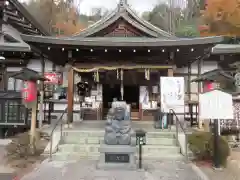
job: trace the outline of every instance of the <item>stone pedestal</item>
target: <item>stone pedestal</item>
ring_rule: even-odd
[[[103,144],[99,149],[100,154],[100,158],[98,164],[97,163],[97,168],[102,169],[124,169],[133,170],[137,168],[135,155],[137,150],[135,146],[125,145],[109,145]]]

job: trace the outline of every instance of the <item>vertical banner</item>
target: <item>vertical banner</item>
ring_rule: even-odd
[[[140,99],[139,100],[142,105],[143,109],[147,108],[151,108],[149,106],[149,94],[148,87],[146,86],[140,86]]]
[[[184,100],[185,96],[184,83],[184,77],[160,77],[160,81],[161,99],[161,107],[164,112],[169,112],[170,109],[173,109],[175,112],[180,113],[184,113]]]

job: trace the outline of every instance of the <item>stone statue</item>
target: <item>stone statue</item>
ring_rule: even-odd
[[[108,113],[107,117],[107,121],[106,123],[104,140],[106,145],[131,145],[135,142],[132,138],[135,134],[132,128],[131,127],[130,113],[130,109],[126,103],[127,102],[120,101],[116,101],[112,103],[112,106]]]

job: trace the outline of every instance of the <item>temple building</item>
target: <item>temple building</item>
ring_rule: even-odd
[[[83,120],[100,120],[104,119],[111,103],[114,99],[126,101],[131,106],[131,120],[153,120],[153,113],[157,108],[157,102],[159,101],[160,85],[160,76],[177,76],[184,77],[185,81],[185,97],[186,107],[194,101],[198,102],[198,95],[202,90],[201,83],[192,83],[191,81],[207,71],[217,69],[220,58],[211,58],[212,47],[222,42],[224,37],[179,38],[156,27],[138,16],[129,6],[127,1],[121,0],[115,9],[99,21],[78,33],[68,37],[53,37],[37,23],[23,7],[15,0],[10,0],[2,6],[3,10],[2,26],[13,29],[19,41],[27,47],[29,58],[23,58],[18,56],[21,61],[10,68],[5,69],[9,72],[18,71],[19,64],[22,64],[41,73],[54,72],[62,74],[62,84],[57,86],[61,89],[66,89],[66,100],[60,100],[55,96],[55,106],[59,111],[63,111],[67,106],[68,117],[68,121],[72,122],[79,119],[80,100],[83,112],[82,116]],[[76,86],[80,81],[88,83],[89,89],[88,97],[83,100],[79,99]],[[183,109],[179,114],[184,114],[189,110]],[[1,53],[5,53],[4,49],[0,48]],[[6,89],[11,89],[6,84]],[[16,51],[11,49],[11,53]]]

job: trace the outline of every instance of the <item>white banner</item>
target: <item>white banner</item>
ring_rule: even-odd
[[[174,109],[176,113],[177,112],[183,113],[184,111],[184,99],[185,95],[184,84],[184,77],[161,77],[160,80],[161,98],[161,106],[163,111],[165,112],[169,112],[169,109]]]
[[[143,109],[147,108],[151,108],[148,106],[150,106],[149,101],[149,94],[148,87],[146,86],[140,86],[140,97],[139,102],[142,104],[143,108]]]

